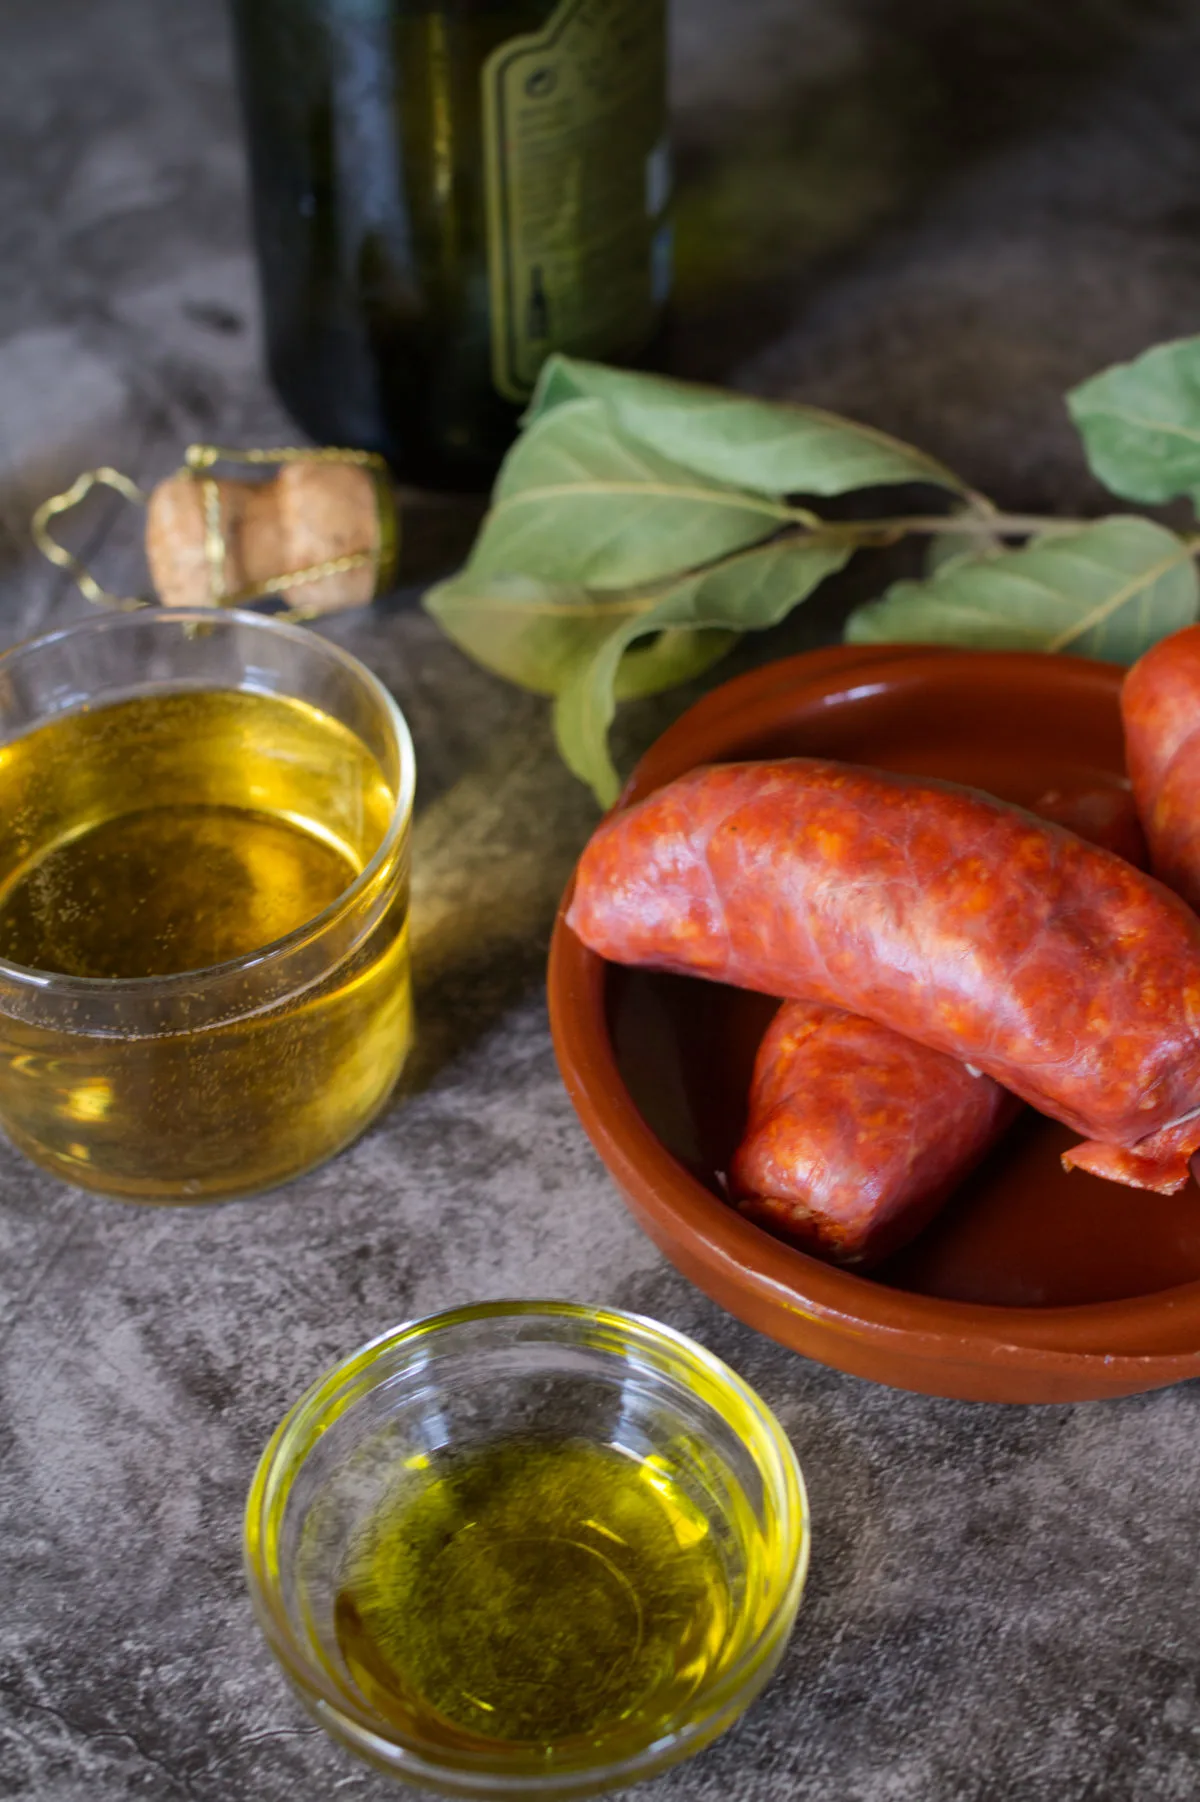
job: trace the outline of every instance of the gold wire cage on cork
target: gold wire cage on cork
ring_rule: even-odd
[[[147,495],[121,472],[106,466],[83,473],[68,490],[43,502],[30,524],[36,545],[53,564],[69,571],[85,598],[96,604],[124,609],[146,605],[236,607],[277,595],[288,600],[287,617],[303,619],[367,603],[391,585],[397,565],[398,520],[386,463],[376,453],[335,447],[234,449],[198,444],[188,447],[182,468]],[[50,521],[78,505],[95,485],[104,485],[147,509],[146,550],[155,596],[122,597],[103,588],[75,555],[51,536]],[[219,463],[277,468],[278,473],[264,483],[222,478],[213,473]]]

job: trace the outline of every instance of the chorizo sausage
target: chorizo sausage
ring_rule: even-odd
[[[1069,831],[967,788],[812,759],[700,768],[602,823],[581,858],[567,922],[590,948],[617,961],[674,970],[790,998],[827,1001],[972,1066],[1093,1141],[1067,1152],[1064,1162],[1170,1193],[1188,1181],[1188,1159],[1200,1145],[1200,920],[1175,896],[1113,853],[1087,843]]]
[[[747,1127],[728,1174],[739,1210],[768,1230],[831,1262],[868,1267],[891,1255],[918,1235],[1013,1119],[1020,1103],[990,1079],[877,1023],[818,1002],[783,1002],[760,1046],[751,1083]],[[1047,790],[1032,809],[1142,866],[1147,852],[1130,790],[1092,782]]]
[[[961,1063],[869,1021],[823,1003],[793,1001],[782,1004],[760,1045],[751,1085],[748,1125],[730,1167],[730,1185],[740,1212],[807,1251],[847,1266],[876,1264],[916,1236],[1014,1118],[1020,1104],[989,1077],[972,1075]]]
[[[1067,828],[1088,841],[1118,853],[1137,868],[1145,870],[1150,868],[1149,852],[1131,788],[1089,783],[1047,790],[1031,804],[1031,812]]]
[[[1127,766],[1149,846],[1154,873],[1197,909],[1200,904],[1200,625],[1173,634],[1148,651],[1130,670],[1122,687],[1121,706],[1125,734]]]

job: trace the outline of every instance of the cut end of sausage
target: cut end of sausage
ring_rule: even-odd
[[[783,1238],[800,1250],[845,1267],[861,1265],[866,1257],[862,1234],[833,1221],[795,1197],[756,1196],[737,1199],[735,1205],[741,1215],[777,1237]]]
[[[1117,1146],[1088,1141],[1072,1148],[1062,1155],[1062,1165],[1067,1171],[1078,1169],[1107,1180],[1165,1195],[1178,1193],[1188,1184],[1191,1174],[1188,1156],[1183,1152],[1170,1153],[1157,1158],[1143,1157]]]

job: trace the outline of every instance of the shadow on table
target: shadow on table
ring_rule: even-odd
[[[418,806],[413,837],[413,954],[417,1041],[397,1094],[396,1106],[432,1083],[444,1068],[479,1042],[516,1006],[542,989],[549,938],[558,902],[580,848],[598,815],[590,795],[568,772],[551,749],[548,718],[541,730],[531,731],[527,708],[517,705],[506,723],[432,799]]]

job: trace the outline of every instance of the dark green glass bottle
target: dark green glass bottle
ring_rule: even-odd
[[[638,361],[656,336],[670,283],[669,156],[666,141],[666,0],[233,0],[271,375],[292,416],[315,439],[382,450],[401,477],[430,486],[485,487],[510,439],[541,362],[554,348],[610,361]]]

